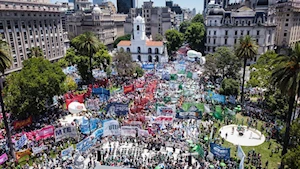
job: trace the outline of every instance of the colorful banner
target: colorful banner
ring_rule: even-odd
[[[199,112],[180,112],[176,114],[176,118],[183,119],[200,119],[201,117],[201,113]]]
[[[47,126],[37,131],[36,132],[36,138],[37,142],[39,140],[48,138],[54,136],[54,128],[55,130],[54,126]]]
[[[92,133],[92,135],[94,138],[94,140],[96,140],[102,137],[104,132],[104,129],[102,128],[100,128],[96,130]]]
[[[146,130],[138,129],[138,136],[141,137],[149,137],[150,136],[148,130]]]
[[[142,128],[142,122],[140,121],[122,121],[125,123],[122,125],[127,126],[136,126],[134,127]]]
[[[100,100],[97,98],[93,99],[89,99],[87,100],[85,105],[88,110],[99,110],[100,109],[99,104],[100,104]]]
[[[102,87],[98,88],[93,88],[92,93],[95,94],[99,95],[100,99],[104,101],[108,100],[110,96],[110,90],[108,90],[104,88],[100,88]]]
[[[80,125],[80,129],[81,133],[85,134],[89,134],[90,133],[98,128],[98,123],[100,123],[100,119],[96,118],[88,119],[85,117],[82,118],[82,123]]]
[[[226,99],[224,95],[222,95],[212,92],[208,92],[207,100],[213,100],[220,103],[225,104],[226,103]]]
[[[5,153],[1,155],[0,158],[0,165],[1,165],[8,160],[8,157],[6,153]]]
[[[245,157],[245,154],[241,146],[239,145],[238,144],[237,157],[241,159]]]
[[[132,83],[131,85],[125,86],[123,87],[124,93],[125,94],[129,93],[130,92],[134,91],[134,86]]]
[[[103,123],[103,125],[104,131],[103,136],[120,135],[120,129],[119,122],[116,120],[109,120],[111,121],[107,121]]]
[[[19,121],[15,121],[13,124],[15,130],[21,128],[25,126],[27,126],[31,124],[32,124],[32,116],[30,116],[30,117],[24,120]]]
[[[129,126],[122,126],[121,129],[121,135],[123,136],[127,136],[136,137],[136,133],[138,129],[137,127]]]
[[[18,160],[23,157],[27,155],[31,155],[31,153],[30,149],[24,149],[26,150],[19,151],[15,153],[16,159]]]
[[[155,65],[153,64],[143,64],[142,67],[142,69],[147,70],[151,70],[155,68]]]
[[[56,128],[54,132],[55,141],[57,142],[62,140],[66,138],[75,138],[79,137],[77,135],[77,128],[72,126],[66,126],[68,127],[64,127]]]
[[[210,152],[216,157],[222,159],[230,159],[230,148],[226,148],[214,143],[210,143]]]
[[[49,148],[45,145],[43,145],[39,147],[32,147],[32,151],[34,155],[35,153],[35,155],[42,152],[43,151],[48,149]]]
[[[173,121],[173,117],[169,116],[159,116],[153,119],[153,123],[157,123],[160,124],[164,122],[167,123],[172,123]]]
[[[97,139],[93,139],[92,137],[88,137],[86,138],[80,142],[76,144],[76,150],[81,151],[79,152],[84,152],[88,150],[90,148],[96,143]]]
[[[176,115],[176,106],[174,103],[174,105],[158,106],[157,107],[157,116],[172,116],[172,117]]]
[[[27,140],[26,134],[23,134],[20,139],[16,142],[16,148],[17,150],[20,149],[26,144]]]
[[[61,157],[70,157],[73,151],[74,151],[74,147],[72,146],[69,147],[61,151]]]
[[[129,110],[128,105],[128,104],[113,102],[111,103],[109,103],[106,107],[107,114],[111,115],[112,116],[122,116],[127,115]]]

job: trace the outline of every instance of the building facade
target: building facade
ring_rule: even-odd
[[[258,55],[265,53],[268,50],[274,50],[275,40],[276,27],[275,20],[275,14],[270,12],[267,4],[257,4],[255,10],[251,9],[249,4],[243,3],[237,9],[230,11],[226,11],[222,8],[216,8],[210,9],[207,15],[206,20],[207,37],[206,44],[206,49],[205,54],[214,52],[217,47],[225,46],[229,47],[233,47],[238,42],[239,38],[249,34],[253,38],[259,46]],[[253,60],[256,61],[256,58]]]
[[[276,31],[276,45],[279,47],[286,47],[293,46],[296,42],[300,41],[300,1],[294,0],[284,0],[286,1],[281,1],[279,2],[275,5],[276,9],[277,33]]]
[[[133,25],[133,32],[131,36],[131,41],[120,41],[118,45],[117,44],[118,51],[123,50],[126,52],[130,52],[132,56],[132,61],[149,62],[167,62],[168,60],[167,52],[165,44],[161,41],[153,41],[146,36],[146,24],[145,19],[140,16],[134,18]]]
[[[90,8],[92,4],[92,3],[88,1],[90,0],[74,0],[74,7],[75,11],[80,10],[90,9]]]
[[[125,33],[127,34],[131,34],[133,29],[133,24],[134,18],[135,18],[140,15],[141,16],[145,19],[146,31],[146,35],[149,36],[151,35],[154,36],[158,34],[164,35],[166,31],[167,30],[172,28],[176,26],[176,19],[175,15],[171,10],[169,7],[153,7],[153,2],[149,1],[148,2],[144,2],[143,8],[131,8],[131,9],[124,25]]]
[[[125,19],[127,15],[121,14],[117,14],[107,9],[100,9],[97,5],[96,5],[89,10],[79,11],[67,16],[66,25],[67,30],[69,34],[76,36],[85,32],[90,31],[94,33],[103,44],[107,45],[111,45],[117,37],[125,35],[124,34],[124,25]]]
[[[117,0],[117,9],[118,13],[127,14],[128,14],[131,8],[135,8],[136,6],[136,0]]]
[[[27,0],[19,1],[0,0],[0,35],[9,45],[11,49],[12,61],[12,65],[10,69],[5,72],[8,73],[22,69],[22,62],[28,58],[29,49],[33,47],[40,47],[43,51],[44,56],[51,61],[57,60],[61,58],[65,55],[66,46],[65,45],[61,19],[61,15],[60,6],[52,4],[35,2],[28,2]]]

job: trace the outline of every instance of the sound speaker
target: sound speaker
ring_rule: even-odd
[[[97,161],[101,161],[101,152],[99,151],[97,151]]]
[[[192,166],[192,156],[190,156],[192,155],[188,156],[188,166]]]

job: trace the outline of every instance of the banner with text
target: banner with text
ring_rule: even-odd
[[[132,83],[131,85],[125,86],[123,87],[124,93],[125,94],[129,93],[130,92],[134,91],[134,86]]]
[[[68,126],[64,127],[56,128],[54,133],[55,141],[57,142],[62,140],[66,138],[77,138],[77,128],[72,126]]]
[[[113,102],[111,103],[110,103],[106,106],[106,110],[109,115],[113,116],[117,115],[118,116],[123,116],[128,114],[129,109],[128,104]]]
[[[149,133],[148,130],[146,130],[138,129],[138,136],[141,137],[149,137]]]
[[[79,152],[84,152],[88,150],[90,148],[95,144],[97,140],[92,138],[93,137],[88,137],[86,138],[80,142],[76,144],[76,150],[81,151]]]
[[[176,114],[176,106],[174,103],[174,105],[158,106],[157,107],[157,116],[170,116],[174,117]]]
[[[137,127],[129,126],[122,126],[121,129],[121,135],[124,136],[128,136],[135,137],[136,135],[137,130],[138,128]]]
[[[48,138],[54,136],[54,128],[55,130],[54,126],[47,126],[37,131],[36,132],[36,140],[39,140]]]
[[[16,146],[17,150],[20,149],[26,144],[27,140],[26,134],[23,134],[20,139],[16,142]]]
[[[73,153],[74,147],[72,146],[69,147],[61,151],[61,156],[64,157],[71,157],[72,155],[72,151]]]
[[[103,136],[120,135],[120,129],[119,122],[116,120],[109,120],[111,121],[107,121],[103,123],[103,125],[104,131]]]
[[[159,117],[155,117],[152,122],[155,123],[159,124],[164,123],[172,123],[173,121],[173,117],[169,116],[157,116]]]
[[[230,148],[226,148],[214,143],[210,143],[210,151],[215,157],[223,159],[230,159]]]
[[[28,126],[28,125],[32,124],[32,116],[30,116],[30,117],[24,120],[18,121],[16,121],[13,123],[14,129],[18,129],[24,127],[24,126]]]
[[[42,152],[43,151],[48,149],[49,148],[45,145],[43,145],[39,147],[32,147],[32,151],[34,155],[35,153],[35,155]]]
[[[6,153],[5,153],[1,155],[0,158],[0,165],[1,165],[8,160],[8,157]]]

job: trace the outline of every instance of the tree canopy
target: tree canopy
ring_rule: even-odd
[[[133,61],[132,63],[131,54],[126,52],[125,53],[122,49],[121,51],[119,51],[115,54],[114,61],[115,67],[117,71],[119,76],[132,76],[135,72],[135,66]]]
[[[39,46],[37,47],[33,47],[29,49],[30,53],[28,55],[29,58],[38,57],[43,57],[44,56],[43,51]]]
[[[173,30],[167,30],[165,34],[165,35],[167,42],[167,47],[169,55],[170,55],[174,52],[178,50],[178,48],[182,45],[184,38],[183,39],[183,34],[177,31],[178,30],[171,29]]]
[[[7,42],[1,39],[2,38],[0,35],[0,71],[3,75],[5,70],[5,69],[9,68],[11,65],[12,58],[10,52],[10,48]]]
[[[163,41],[163,36],[161,34],[157,33],[157,34],[153,36],[153,40],[156,41]]]
[[[192,49],[198,51],[202,51],[203,49],[204,40],[205,34],[205,28],[204,24],[197,22],[196,23],[192,23],[187,29],[184,36],[185,36],[185,39],[189,44]]]
[[[189,26],[191,25],[191,22],[189,21],[185,21],[181,23],[179,27],[179,32],[184,34]]]
[[[191,23],[203,23],[204,25],[204,19],[203,15],[199,14],[196,14],[191,21]]]
[[[230,79],[225,78],[225,80],[224,78],[221,85],[220,94],[227,95],[227,96],[232,95],[237,96],[239,92],[239,87],[240,85],[238,81],[233,79],[228,78]]]
[[[125,40],[131,40],[131,35],[129,34],[125,34],[127,35],[121,36],[119,37],[115,40],[113,46],[114,44],[114,48],[117,48],[117,45],[120,41]]]
[[[28,117],[29,115],[33,115],[43,113],[46,109],[47,105],[50,105],[52,100],[53,96],[63,94],[65,91],[64,83],[66,76],[62,71],[62,70],[57,64],[53,64],[49,61],[40,57],[35,58],[31,58],[27,60],[23,61],[23,69],[19,72],[15,72],[11,74],[7,77],[7,84],[4,90],[5,98],[4,100],[8,110],[17,117],[24,118]]]

